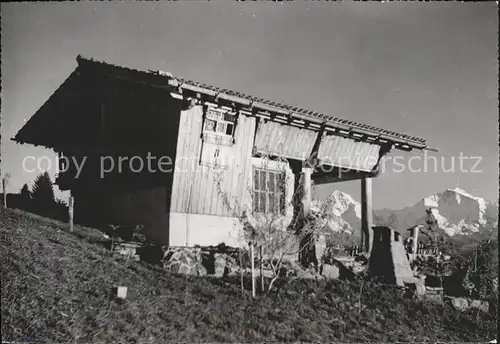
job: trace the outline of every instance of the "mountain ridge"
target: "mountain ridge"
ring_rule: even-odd
[[[388,226],[402,232],[416,225],[425,225],[427,218],[426,209],[430,209],[437,222],[438,228],[449,236],[464,235],[469,235],[478,233],[486,228],[493,228],[498,226],[498,201],[488,201],[483,198],[475,196],[460,188],[454,188],[435,193],[423,198],[412,206],[407,206],[400,209],[394,209],[384,208],[373,211],[373,219],[374,225]],[[336,190],[322,201],[314,201],[312,209],[327,215],[329,229],[334,232],[345,231],[358,235],[361,224],[361,205],[348,194],[339,190]]]

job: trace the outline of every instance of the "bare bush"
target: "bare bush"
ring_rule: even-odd
[[[310,251],[314,252],[314,243],[319,229],[325,226],[322,218],[316,215],[302,216],[302,211],[296,211],[292,216],[287,209],[296,208],[300,201],[303,179],[299,179],[298,186],[291,195],[286,193],[290,180],[286,173],[287,159],[278,159],[275,163],[282,163],[282,170],[278,171],[275,183],[271,186],[282,191],[267,195],[266,212],[260,212],[255,206],[257,200],[252,189],[248,189],[252,206],[240,202],[235,198],[231,199],[223,189],[221,183],[223,174],[216,174],[216,184],[219,195],[222,199],[225,206],[233,217],[239,218],[239,223],[242,230],[239,231],[240,239],[252,247],[262,250],[263,256],[261,263],[266,265],[270,268],[272,276],[266,292],[270,293],[278,278],[287,276],[284,266],[286,261],[296,261],[300,257],[309,256]],[[263,157],[263,167],[271,160],[267,157]],[[316,268],[319,262],[314,254],[313,254],[315,262]]]

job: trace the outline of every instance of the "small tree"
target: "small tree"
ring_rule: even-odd
[[[48,216],[52,215],[56,204],[52,181],[48,172],[43,172],[45,173],[41,174],[35,179],[31,194],[32,198],[33,210],[40,215],[44,216]]]
[[[429,207],[426,211],[427,218],[426,221],[426,230],[422,230],[422,233],[426,235],[430,239],[431,255],[425,257],[418,256],[415,260],[410,263],[413,270],[422,274],[436,277],[439,281],[439,287],[444,288],[443,283],[444,277],[451,275],[453,266],[452,261],[446,259],[441,250],[446,244],[444,236],[439,230],[438,223],[432,211]],[[441,294],[442,301],[445,293],[441,293]],[[442,310],[444,313],[444,308]]]
[[[29,189],[28,185],[25,183],[22,187],[20,191],[21,198],[24,200],[31,200],[31,191]]]
[[[221,182],[222,174],[216,174],[216,182],[218,194],[221,197],[226,208],[231,212],[232,216],[237,217],[244,230],[240,234],[244,240],[254,246],[261,247],[265,257],[265,261],[271,269],[272,275],[272,279],[266,291],[269,293],[278,279],[285,275],[284,270],[284,263],[288,257],[294,256],[311,246],[309,242],[315,239],[314,232],[318,226],[314,220],[297,217],[291,219],[283,214],[283,206],[286,214],[286,208],[291,205],[289,201],[285,202],[282,200],[286,199],[283,194],[276,194],[276,198],[269,199],[269,203],[275,206],[268,206],[274,210],[264,214],[254,213],[254,209],[249,210],[246,206],[242,206],[237,200],[230,200],[226,192],[222,190]],[[288,178],[286,178],[286,171],[282,170],[276,187],[285,190],[288,183]],[[298,198],[296,196],[300,193],[301,186],[294,193],[291,198],[293,200]],[[257,202],[251,189],[247,190],[251,195],[252,203]],[[267,157],[263,157],[263,168],[270,161]],[[287,159],[280,159],[277,163],[288,163]],[[306,230],[297,230],[298,226],[302,229],[307,228]],[[302,179],[298,184],[302,186]]]
[[[24,184],[20,191],[21,208],[29,211],[31,206],[31,192],[27,184]]]
[[[474,249],[469,252],[469,256],[467,262],[467,277],[470,282],[472,282],[473,287],[471,291],[472,296],[484,299],[489,295],[497,292],[494,281],[498,279],[498,241],[484,241],[476,245],[475,245]]]
[[[262,249],[266,264],[270,267],[272,275],[271,280],[267,288],[267,293],[271,292],[273,287],[278,279],[287,275],[287,273],[284,265],[287,260],[307,250],[314,242],[316,231],[318,227],[312,215],[306,222],[304,230],[298,231],[290,230],[290,227],[285,225],[286,221],[272,214],[269,216],[261,217],[259,222],[252,218],[252,216],[245,212],[241,220],[247,228],[251,228],[251,230],[245,232],[248,241]]]
[[[35,178],[34,184],[32,190],[32,197],[33,201],[38,202],[51,202],[49,203],[55,202],[55,198],[53,188],[53,184],[49,175],[48,172],[44,172]]]
[[[2,182],[3,198],[4,208],[7,208],[7,192],[6,188],[9,182],[10,177],[10,173],[6,173],[2,178]]]

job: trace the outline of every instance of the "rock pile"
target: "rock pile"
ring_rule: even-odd
[[[162,261],[163,265],[163,269],[171,272],[189,275],[202,276],[207,274],[207,269],[203,266],[201,248],[195,247],[169,247],[165,252]]]
[[[200,247],[201,246],[189,247],[172,247],[166,248],[162,260],[162,264],[164,269],[174,273],[202,276],[209,275],[214,275],[218,277],[226,276],[230,274],[239,273],[239,254],[237,249],[228,247],[223,244],[218,246]]]

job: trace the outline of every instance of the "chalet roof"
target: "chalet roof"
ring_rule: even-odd
[[[170,88],[186,96],[208,97],[217,101],[222,100],[246,109],[250,109],[257,112],[264,112],[272,116],[282,116],[303,123],[307,127],[310,123],[315,129],[324,126],[331,131],[339,130],[356,136],[360,141],[367,137],[371,140],[375,139],[394,144],[394,148],[403,150],[422,149],[428,149],[426,140],[418,137],[383,129],[353,121],[327,115],[311,110],[264,99],[211,85],[174,76],[172,74],[160,71],[144,71],[116,65],[77,55],[78,69],[85,70],[89,69],[93,72],[100,72],[112,75],[120,79],[138,82],[162,88]],[[20,142],[29,142],[20,136],[22,129],[13,140]]]

